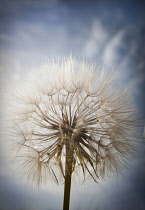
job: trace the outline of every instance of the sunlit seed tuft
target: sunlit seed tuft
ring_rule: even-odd
[[[10,108],[10,112],[12,116],[11,134],[12,142],[17,143],[14,147],[15,154],[16,170],[26,176],[28,180],[36,183],[39,185],[49,179],[49,175],[54,178],[57,183],[59,182],[58,176],[59,172],[64,178],[65,170],[65,158],[73,159],[72,170],[74,172],[81,168],[85,180],[87,174],[92,177],[98,183],[98,178],[102,178],[110,172],[119,173],[124,163],[124,159],[134,151],[135,141],[138,136],[138,128],[137,113],[130,97],[130,93],[125,90],[119,89],[114,84],[114,79],[111,74],[101,71],[90,65],[69,57],[60,62],[55,62],[49,61],[42,66],[40,70],[32,72],[23,86],[16,93],[12,100],[13,104]],[[66,149],[69,144],[70,152],[66,157]]]

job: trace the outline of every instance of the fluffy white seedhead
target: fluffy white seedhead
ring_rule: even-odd
[[[112,77],[112,73],[108,73],[103,70],[98,70],[93,66],[70,57],[59,61],[55,61],[49,60],[38,69],[33,71],[28,77],[26,82],[20,87],[12,98],[10,112],[12,116],[12,123],[10,132],[12,137],[12,141],[15,165],[18,172],[27,177],[31,182],[35,182],[39,185],[49,179],[50,175],[59,183],[60,174],[65,178],[66,171],[78,174],[81,168],[85,180],[89,174],[96,182],[110,172],[119,173],[125,162],[125,158],[132,153],[137,135],[137,130],[138,123],[134,106],[131,101],[130,94],[125,90],[117,88]],[[66,159],[70,160],[70,164],[67,165],[68,169],[66,169]]]

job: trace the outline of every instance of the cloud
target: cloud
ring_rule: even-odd
[[[91,30],[89,34],[89,36],[85,43],[84,48],[84,53],[86,57],[90,58],[94,56],[99,52],[102,45],[105,41],[107,38],[108,34],[107,32],[99,20],[95,19],[92,25]]]
[[[118,55],[117,50],[120,46],[122,44],[123,40],[122,41],[124,34],[124,30],[119,30],[112,38],[107,44],[105,48],[104,53],[103,59],[105,64],[108,65],[109,65],[115,62]]]

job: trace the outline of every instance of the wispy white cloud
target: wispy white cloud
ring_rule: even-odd
[[[84,45],[84,55],[89,58],[93,57],[93,56],[97,55],[97,54],[99,51],[103,43],[103,41],[104,43],[107,37],[108,37],[108,33],[107,32],[99,20],[95,19],[92,24],[91,31],[89,32],[89,36]]]
[[[109,65],[116,62],[117,55],[118,56],[119,56],[117,52],[117,49],[121,46],[122,42],[122,41],[124,34],[125,31],[122,29],[120,30],[110,39],[105,48],[104,53],[103,60],[104,58],[104,63],[107,65]]]

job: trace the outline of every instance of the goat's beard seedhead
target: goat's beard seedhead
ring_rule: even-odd
[[[65,168],[66,148],[68,144],[73,160],[71,171],[79,176],[81,170],[85,181],[88,175],[93,178],[96,182],[110,172],[119,173],[124,163],[125,159],[131,154],[134,149],[135,141],[138,134],[136,128],[138,125],[135,108],[130,98],[130,94],[126,90],[122,91],[115,86],[113,81],[112,74],[108,74],[103,71],[98,70],[94,67],[82,62],[75,60],[70,57],[60,62],[53,62],[49,61],[42,66],[40,70],[33,71],[21,90],[17,91],[13,100],[14,104],[11,107],[12,121],[13,142],[15,155],[16,170],[26,176],[31,182],[35,182],[39,185],[49,179],[50,175],[59,183],[60,173],[64,178],[65,174]]]

